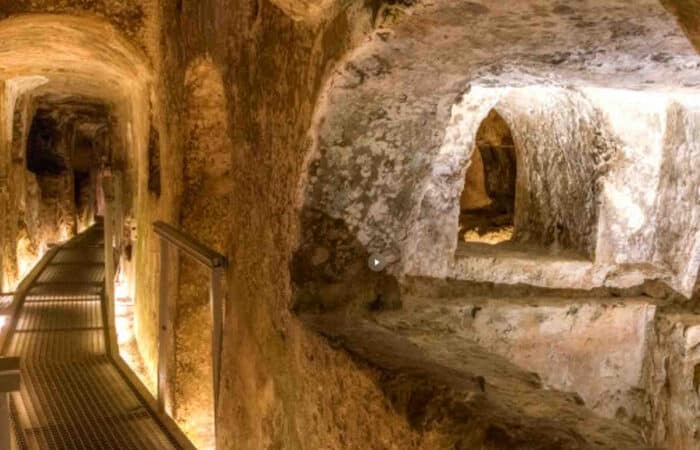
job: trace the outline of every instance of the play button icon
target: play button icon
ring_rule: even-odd
[[[368,264],[369,268],[373,271],[378,272],[383,271],[386,266],[386,262],[385,258],[380,255],[373,254],[368,257]]]

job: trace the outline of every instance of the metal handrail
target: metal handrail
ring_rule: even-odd
[[[7,449],[12,448],[12,436],[10,402],[10,393],[15,392],[20,390],[20,361],[19,357],[0,357],[0,448]]]
[[[178,255],[181,250],[187,255],[209,268],[210,278],[209,290],[212,325],[212,364],[215,428],[216,434],[216,412],[219,402],[219,387],[222,345],[224,308],[223,295],[223,284],[224,272],[229,262],[224,256],[209,248],[192,237],[166,223],[158,221],[153,224],[154,231],[161,239],[160,260],[161,265],[159,319],[160,324],[158,358],[158,406],[160,411],[166,414],[172,414],[172,388],[170,387],[173,368],[173,361],[175,346],[175,338],[172,318],[176,316],[177,304],[173,301],[177,296],[173,289],[173,273],[177,273],[179,259]]]
[[[227,264],[227,260],[224,256],[213,250],[172,226],[160,221],[153,223],[154,230],[161,238],[165,239],[170,243],[174,245],[179,249],[184,251],[190,256],[206,266],[210,268],[225,268]]]

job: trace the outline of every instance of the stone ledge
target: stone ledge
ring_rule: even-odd
[[[387,397],[391,399],[396,409],[405,414],[414,427],[425,429],[438,429],[450,437],[450,448],[467,449],[476,441],[475,434],[495,448],[522,449],[638,449],[648,448],[635,428],[596,415],[584,407],[580,398],[574,394],[543,389],[537,376],[520,369],[501,357],[488,352],[478,345],[461,341],[458,351],[439,351],[447,347],[456,348],[454,338],[436,337],[437,341],[429,342],[429,337],[419,344],[366,319],[336,313],[320,315],[305,315],[301,318],[306,324],[352,354],[378,368],[382,373],[379,382]]]

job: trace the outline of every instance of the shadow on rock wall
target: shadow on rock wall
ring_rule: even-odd
[[[345,307],[354,309],[382,310],[400,308],[400,296],[399,283],[395,277],[387,274],[370,270],[368,265],[369,253],[342,219],[336,219],[316,210],[308,209],[301,213],[304,233],[300,247],[294,254],[290,269],[295,289],[293,308],[296,312],[317,311],[325,311]]]

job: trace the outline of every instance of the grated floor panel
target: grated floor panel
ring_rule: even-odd
[[[165,450],[178,448],[107,356],[101,290],[104,274],[100,249],[101,229],[93,228],[75,238],[60,249],[32,286],[20,310],[6,354],[21,357],[21,390],[12,394],[12,409],[20,447],[24,450],[66,449]]]

